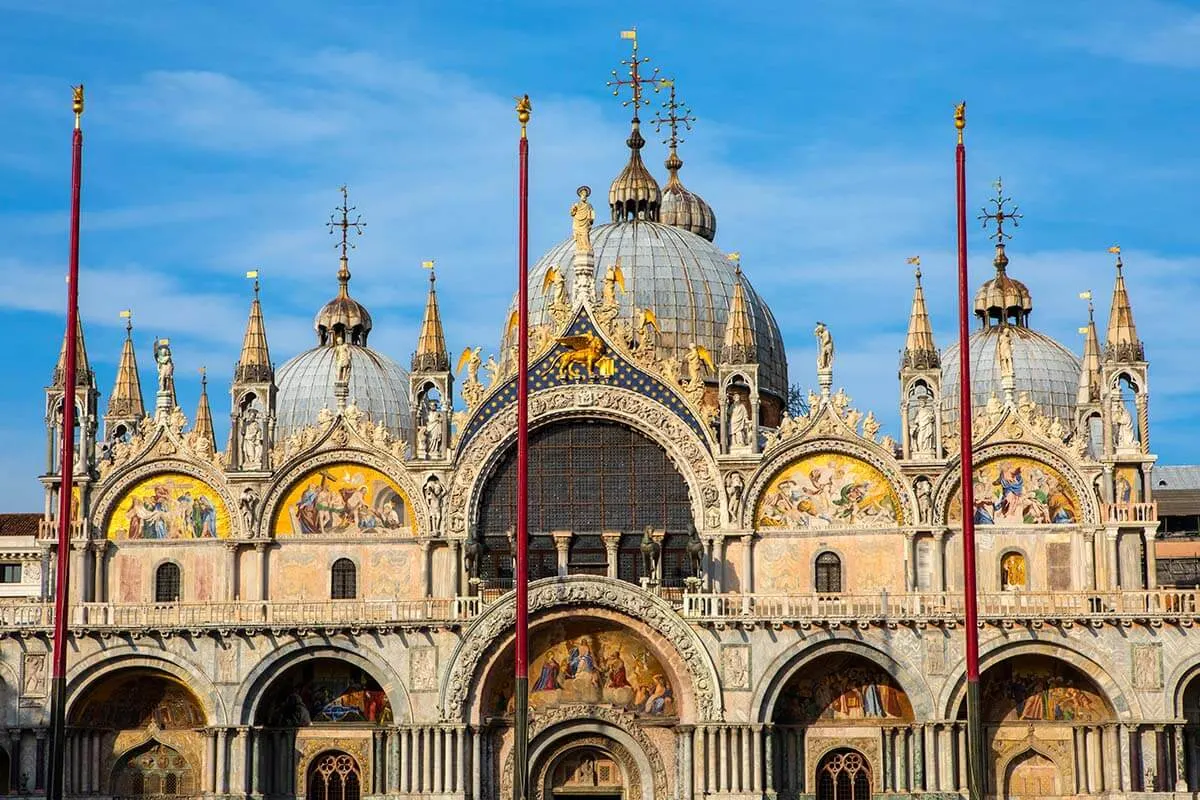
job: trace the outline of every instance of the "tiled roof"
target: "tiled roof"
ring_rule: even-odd
[[[0,536],[37,536],[39,523],[42,518],[41,513],[0,513]]]

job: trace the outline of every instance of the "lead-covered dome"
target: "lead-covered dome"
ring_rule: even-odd
[[[319,345],[287,361],[277,372],[276,438],[281,440],[302,428],[315,424],[322,409],[336,409],[337,403],[334,393],[334,384],[338,370],[334,346]],[[408,396],[409,377],[407,372],[393,360],[363,345],[350,345],[351,366],[349,381],[349,402],[357,406],[373,422],[383,421],[388,430],[395,436],[410,440],[411,417]]]
[[[969,338],[973,407],[983,407],[993,394],[1004,400],[1003,376],[998,351],[1002,330],[1009,331],[1011,344],[1014,400],[1019,401],[1024,393],[1037,405],[1042,414],[1058,418],[1070,427],[1073,422],[1082,365],[1077,356],[1052,338],[1029,327],[1029,319],[1033,306],[1031,294],[1025,284],[1007,275],[1008,259],[1003,242],[997,244],[994,262],[996,274],[982,285],[976,295],[975,314],[983,327]],[[942,358],[942,385],[941,403],[944,419],[955,419],[958,412],[960,355],[957,343],[945,349]]]
[[[660,356],[684,357],[690,342],[702,345],[718,359],[736,283],[742,282],[756,344],[761,389],[782,400],[786,398],[787,372],[785,351],[778,326],[767,304],[757,294],[749,282],[713,243],[681,228],[639,220],[599,225],[591,230],[596,275],[603,275],[619,258],[627,292],[618,294],[621,318],[632,321],[636,309],[652,309],[660,331],[657,341]],[[573,239],[568,239],[549,250],[531,269],[529,280],[530,325],[552,324],[548,298],[542,291],[547,270],[553,266],[563,273],[567,286],[574,284]]]

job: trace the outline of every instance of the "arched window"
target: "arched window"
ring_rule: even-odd
[[[1014,551],[1010,551],[1002,556],[1000,563],[1001,589],[1006,590],[1026,589],[1028,585],[1026,561],[1024,554]]]
[[[179,566],[171,561],[162,564],[157,568],[155,578],[155,601],[159,603],[172,603],[180,601],[181,593],[181,571]]]
[[[361,791],[360,770],[354,759],[346,753],[335,751],[318,756],[313,762],[308,772],[307,789],[307,800],[359,800]]]
[[[826,551],[822,553],[817,557],[815,565],[815,588],[817,593],[840,593],[842,589],[842,571],[840,558],[836,553]]]
[[[870,768],[862,754],[853,750],[838,750],[829,754],[821,761],[817,771],[817,800],[869,800],[871,793]]]
[[[197,774],[181,753],[166,745],[156,741],[152,741],[123,757],[113,772],[113,789],[115,794],[127,797],[168,796],[194,794],[197,790]]]
[[[357,595],[356,566],[349,558],[340,558],[334,562],[331,571],[331,599],[337,600],[348,599],[355,599]]]

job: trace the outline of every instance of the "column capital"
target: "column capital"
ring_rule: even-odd
[[[600,535],[603,542],[607,548],[615,550],[619,545],[620,539],[623,534],[619,531],[602,531]]]
[[[568,547],[573,536],[573,531],[567,530],[558,530],[550,532],[555,544],[556,548],[563,549]]]
[[[254,547],[255,551],[261,554],[265,552],[270,545],[270,541],[259,540],[254,543]]]

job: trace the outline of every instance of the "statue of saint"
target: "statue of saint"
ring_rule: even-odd
[[[168,340],[162,339],[156,342],[154,353],[158,376],[158,391],[164,393],[173,391],[173,361]]]
[[[934,454],[936,445],[935,429],[936,417],[932,402],[927,398],[923,398],[916,412],[915,419],[915,435],[914,450],[921,454]]]
[[[1006,325],[1000,328],[997,344],[997,360],[1002,378],[1014,378],[1014,369],[1012,335],[1009,327]]]
[[[814,335],[818,341],[817,372],[824,372],[832,370],[834,355],[834,345],[831,333],[824,323],[818,321],[814,330]]]
[[[592,248],[590,240],[590,234],[595,218],[595,212],[588,200],[591,190],[587,185],[577,188],[579,200],[571,206],[570,215],[573,220],[572,232],[576,254],[592,254]]]
[[[250,407],[244,412],[243,417],[241,445],[242,468],[261,468],[263,457],[263,430],[257,409]]]
[[[423,430],[426,440],[426,452],[428,457],[437,458],[441,456],[443,447],[443,415],[436,403],[431,403],[427,413],[425,424]]]
[[[729,429],[730,443],[732,447],[749,447],[752,443],[752,437],[753,431],[748,410],[745,404],[739,400],[731,398],[732,409],[730,414]]]
[[[335,379],[337,383],[348,384],[352,365],[351,358],[350,347],[345,341],[343,334],[339,334],[334,348],[335,354],[335,362],[337,370]]]
[[[423,494],[429,510],[430,520],[430,535],[436,535],[440,532],[442,517],[442,507],[445,490],[437,476],[430,476],[423,488]]]
[[[1131,415],[1125,403],[1119,399],[1114,404],[1114,417],[1117,447],[1128,448],[1136,446],[1137,440]]]
[[[726,498],[730,520],[735,524],[740,519],[742,510],[742,500],[745,486],[743,476],[738,472],[729,472],[725,479]]]

